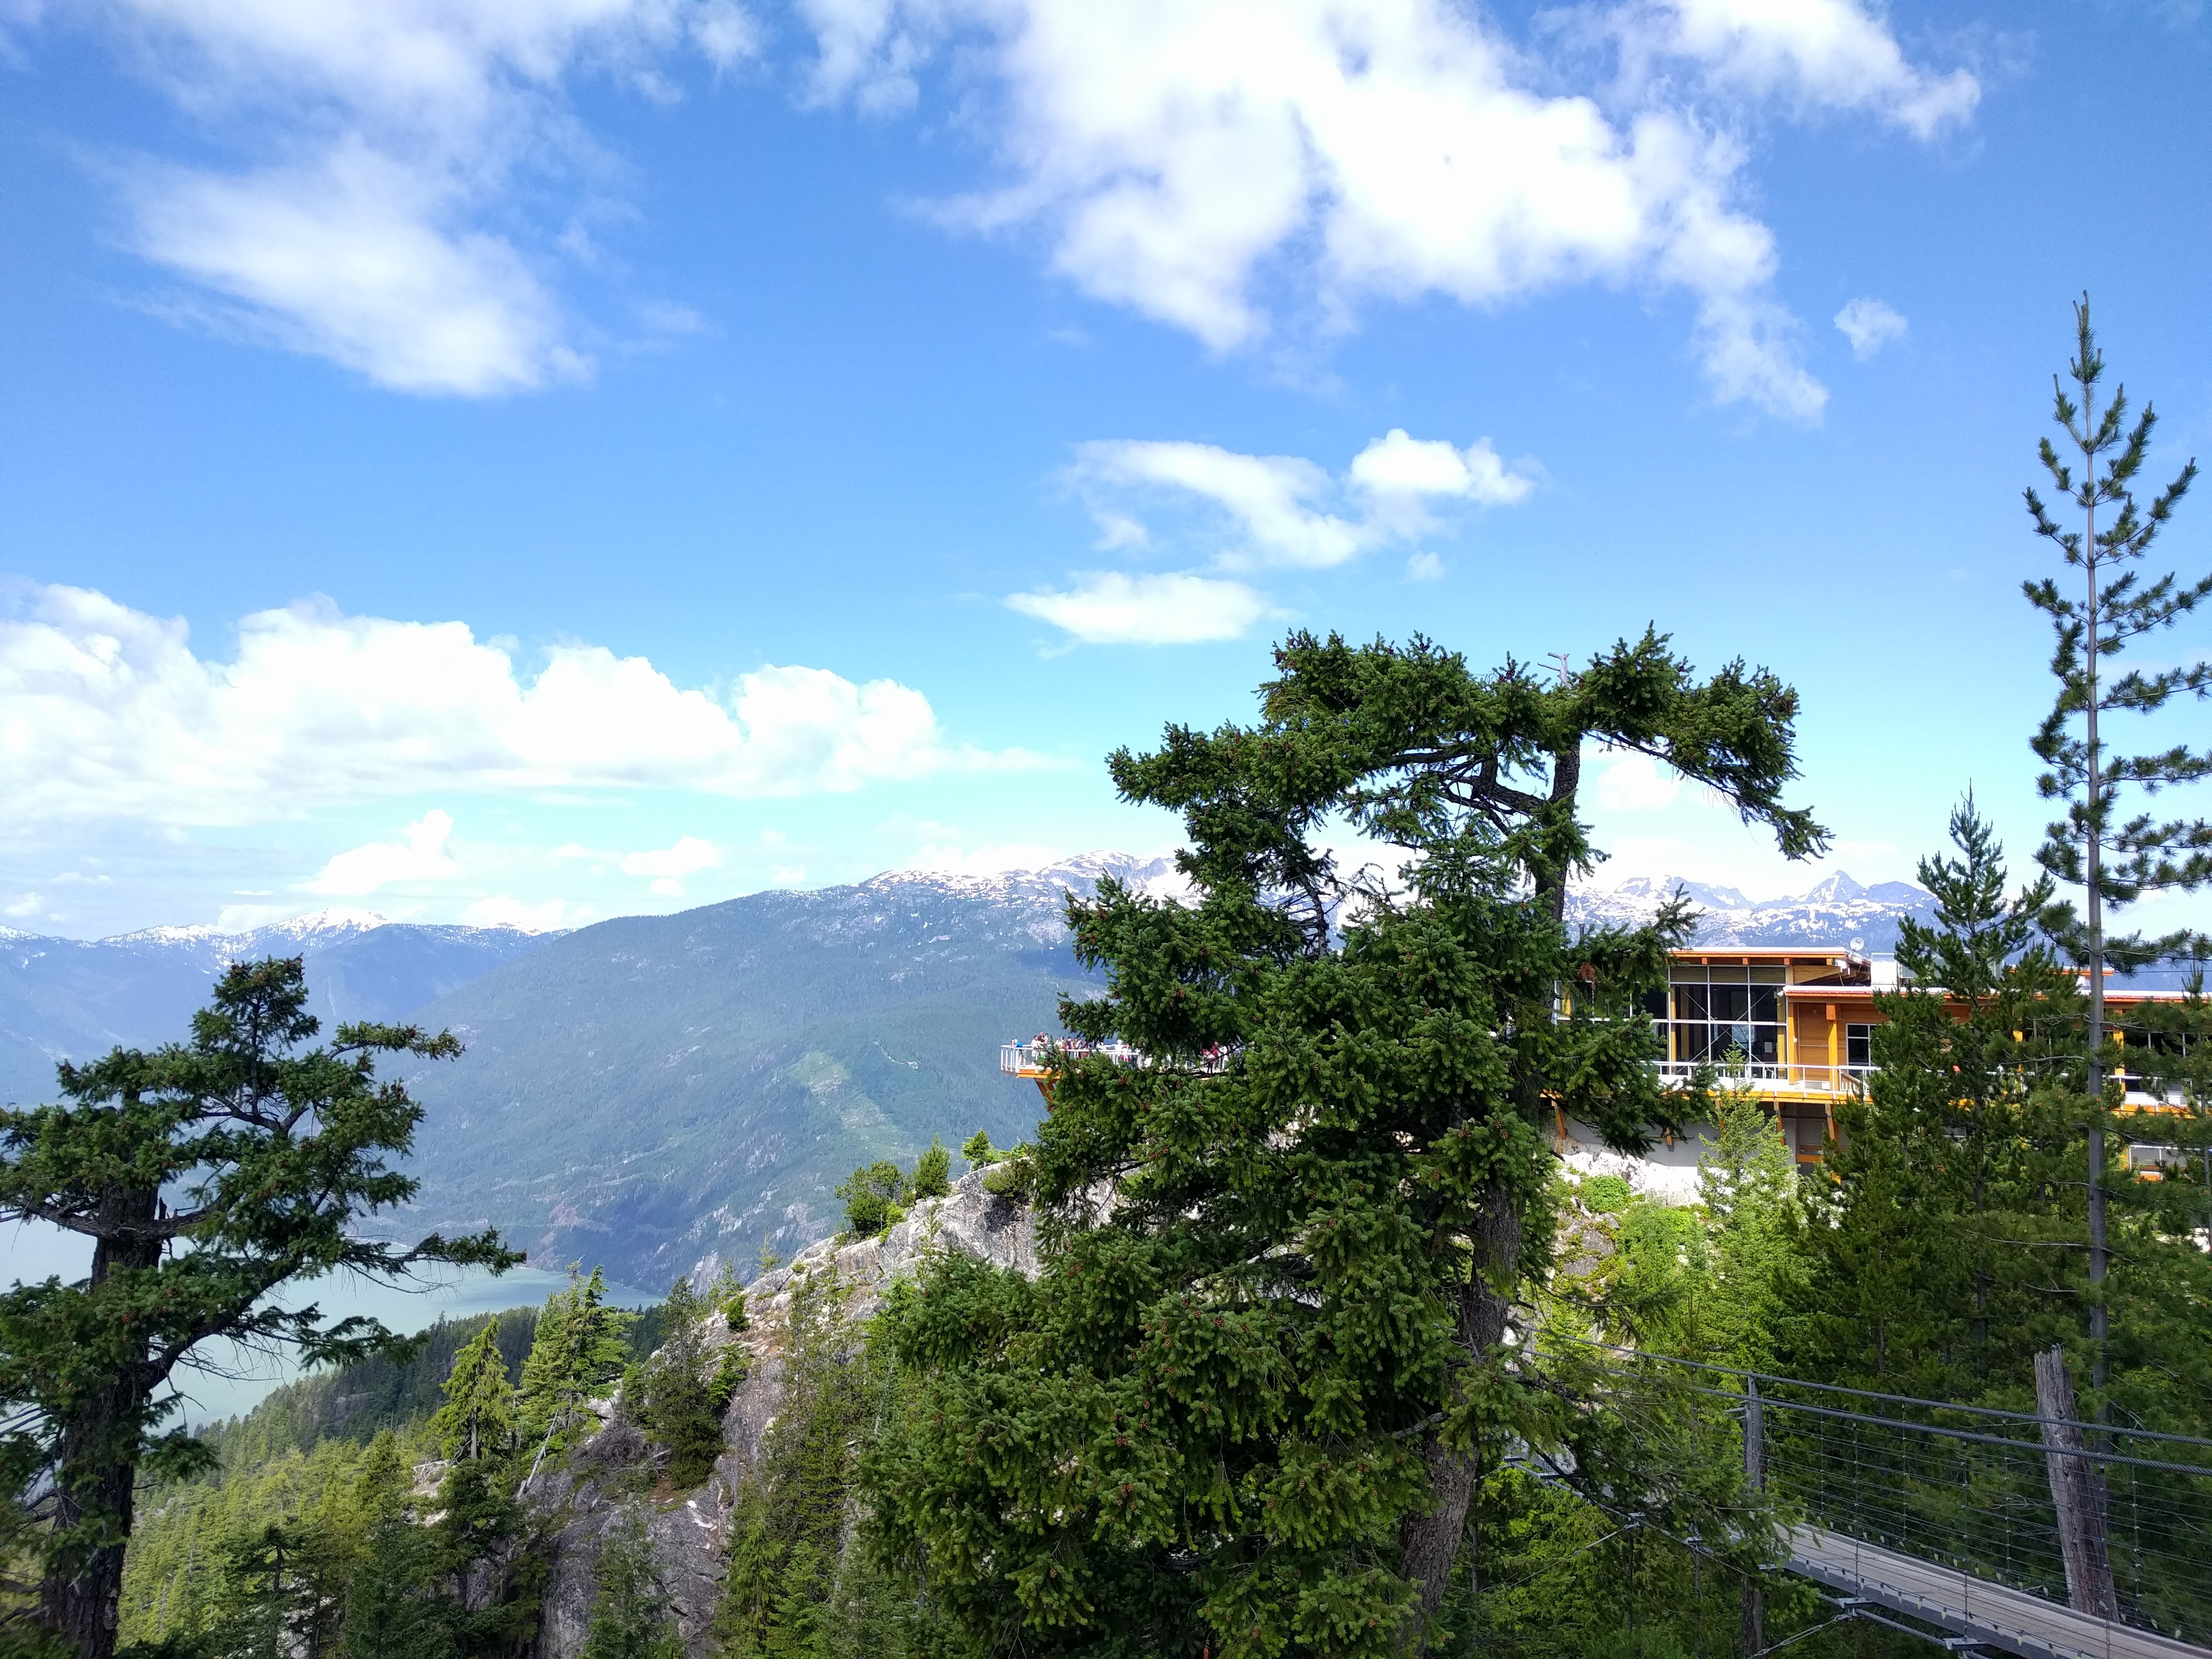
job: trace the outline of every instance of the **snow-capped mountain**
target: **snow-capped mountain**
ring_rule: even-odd
[[[51,1097],[57,1061],[89,1058],[118,1045],[144,1047],[183,1037],[191,1012],[205,1003],[210,981],[231,962],[273,956],[304,956],[313,1009],[327,1029],[341,1020],[399,1018],[552,936],[511,929],[398,924],[364,911],[324,910],[235,934],[205,927],[157,927],[92,942],[0,930],[0,1100],[28,1101]]]
[[[1583,922],[1632,925],[1649,921],[1668,895],[1680,890],[1699,911],[1696,943],[1711,945],[1846,945],[1875,954],[1894,950],[1900,915],[1927,921],[1935,904],[1932,896],[1909,883],[1888,882],[1866,886],[1838,871],[1800,896],[1754,901],[1732,887],[1714,886],[1670,877],[1628,878],[1610,888],[1583,887],[1570,893],[1570,917]]]

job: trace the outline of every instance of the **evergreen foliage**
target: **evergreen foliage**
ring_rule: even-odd
[[[665,1590],[659,1581],[649,1540],[641,1518],[627,1510],[606,1529],[595,1571],[596,1592],[580,1659],[682,1659],[683,1646]]]
[[[637,1317],[606,1305],[604,1273],[596,1265],[588,1279],[581,1278],[577,1266],[572,1266],[570,1286],[550,1297],[537,1322],[532,1343],[520,1375],[516,1419],[526,1446],[536,1445],[526,1477],[536,1474],[549,1457],[559,1458],[595,1430],[598,1419],[588,1408],[590,1402],[605,1396],[623,1374],[632,1351],[624,1340]]]
[[[1686,921],[1671,908],[1656,928],[1569,934],[1561,921],[1567,879],[1595,860],[1575,811],[1582,752],[1592,742],[1638,749],[1715,787],[1798,854],[1821,844],[1810,816],[1784,805],[1795,695],[1740,663],[1701,684],[1650,634],[1553,678],[1514,664],[1486,677],[1425,641],[1359,648],[1296,635],[1280,649],[1256,727],[1169,731],[1160,751],[1110,759],[1123,796],[1182,812],[1192,845],[1178,858],[1197,902],[1156,903],[1109,883],[1069,910],[1081,959],[1106,974],[1108,994],[1063,1006],[1062,1024],[1086,1043],[1125,1039],[1150,1063],[1067,1053],[1033,1155],[1045,1273],[1036,1284],[963,1260],[934,1263],[882,1316],[892,1354],[924,1375],[922,1401],[866,1464],[878,1547],[890,1561],[927,1560],[929,1597],[969,1644],[1089,1654],[1213,1649],[1230,1659],[1300,1651],[1379,1655],[1431,1639],[1460,1548],[1477,1471],[1511,1436],[1546,1433],[1543,1400],[1504,1346],[1509,1305],[1549,1256],[1547,1129],[1556,1106],[1631,1150],[1680,1106],[1658,1091],[1643,1006]],[[1413,855],[1395,875],[1340,872],[1319,836],[1340,822]]]
[[[910,1188],[914,1199],[942,1198],[950,1192],[950,1152],[933,1136],[931,1144],[918,1160]]]
[[[905,1175],[893,1160],[881,1159],[856,1169],[846,1182],[836,1188],[836,1195],[843,1201],[849,1231],[857,1237],[873,1237],[888,1230],[903,1213],[903,1206],[909,1195]]]
[[[2179,742],[2148,753],[2109,752],[2100,724],[2116,714],[2155,717],[2179,698],[2212,699],[2212,660],[2182,661],[2107,677],[2105,660],[2172,628],[2212,594],[2212,573],[2185,584],[2172,571],[2145,582],[2140,563],[2195,478],[2193,459],[2139,513],[2131,486],[2144,463],[2157,417],[2148,404],[2130,428],[2124,386],[2117,388],[2100,415],[2094,402],[2104,370],[2086,296],[2075,307],[2076,351],[2067,370],[2081,401],[2054,375],[2054,417],[2072,452],[2065,458],[2046,436],[2038,454],[2059,497],[2082,516],[2079,530],[2059,524],[2032,487],[2024,493],[2033,526],[2082,576],[2079,597],[2062,592],[2052,576],[2023,583],[2027,599],[2052,622],[2057,696],[2031,743],[2046,769],[2037,782],[2042,798],[2063,803],[2064,817],[2049,825],[2037,860],[2051,877],[2083,894],[2080,914],[2069,900],[2046,904],[2041,920],[2047,933],[2087,975],[2086,1085],[2074,1109],[2084,1119],[2087,1260],[2085,1293],[2094,1412],[2101,1419],[2109,1408],[2112,1242],[2108,1236],[2108,1142],[2118,1130],[2110,1076],[2124,1071],[2124,1056],[2109,1052],[2104,977],[2107,964],[2124,971],[2172,959],[2194,957],[2201,988],[2203,963],[2212,958],[2212,935],[2184,927],[2158,938],[2108,933],[2106,917],[2150,895],[2194,892],[2212,884],[2212,820],[2120,810],[2124,790],[2148,798],[2212,778],[2212,750]]]
[[[442,1456],[456,1462],[503,1456],[513,1449],[515,1432],[515,1395],[498,1341],[498,1324],[489,1320],[475,1338],[455,1355],[442,1391],[444,1402],[433,1419],[433,1431],[438,1435]]]
[[[930,1147],[921,1155],[910,1176],[890,1159],[879,1159],[855,1169],[835,1194],[844,1204],[848,1231],[856,1238],[877,1237],[904,1218],[907,1212],[919,1199],[944,1197],[950,1192],[950,1152],[933,1137]],[[988,1134],[979,1131],[963,1150],[969,1153],[980,1146],[987,1155],[980,1160],[970,1155],[970,1164],[990,1162]]]
[[[1898,956],[1908,983],[1881,998],[1869,1099],[1838,1108],[1841,1146],[1832,1147],[1826,1171],[1833,1187],[1803,1231],[1778,1332],[1780,1368],[1802,1376],[1917,1396],[2033,1408],[2033,1355],[2057,1341],[2080,1352],[2090,1374],[2099,1346],[2080,1315],[2090,1291],[2088,1180],[2094,1120],[2085,1115],[2087,1009],[2076,980],[2037,939],[2051,890],[2047,878],[2012,896],[2002,848],[1969,795],[1951,817],[1954,854],[1923,860],[1918,878],[1937,900],[1934,923],[1905,922]],[[2209,1214],[2207,1183],[2182,1164],[2158,1181],[2134,1180],[2118,1159],[2102,1170],[2111,1202],[2112,1271],[2097,1301],[2108,1309],[2106,1400],[2130,1423],[2192,1433],[2212,1418],[2212,1264],[2192,1235]],[[2146,1065],[2179,1102],[2154,1119],[2160,1136],[2201,1148],[2206,1121],[2207,1010],[2191,998],[2153,1017],[2176,1044],[2166,1058],[2145,1046]]]
[[[0,1293],[0,1396],[9,1425],[0,1437],[0,1471],[13,1501],[29,1505],[40,1531],[41,1620],[94,1659],[110,1653],[137,1484],[204,1467],[206,1446],[170,1422],[177,1399],[161,1392],[176,1369],[212,1337],[294,1348],[310,1364],[362,1358],[407,1346],[374,1319],[325,1320],[313,1304],[289,1309],[270,1291],[340,1271],[395,1279],[423,1261],[511,1266],[495,1233],[450,1242],[433,1236],[410,1250],[362,1237],[360,1222],[407,1201],[417,1183],[392,1166],[409,1152],[422,1113],[402,1085],[375,1077],[385,1057],[450,1058],[460,1051],[453,1037],[410,1026],[342,1024],[332,1044],[318,1048],[300,959],[234,964],[194,1020],[191,1041],[152,1053],[120,1049],[94,1063],[58,1068],[64,1104],[0,1112],[0,1218],[47,1220],[94,1241],[91,1274],[72,1285],[54,1279]]]
[[[1705,1224],[1694,1357],[1746,1370],[1771,1370],[1775,1364],[1774,1336],[1792,1284],[1802,1212],[1796,1164],[1777,1116],[1746,1087],[1722,1087],[1712,1093],[1714,1139],[1702,1158],[1698,1188]]]
[[[666,1449],[665,1478],[675,1489],[689,1490],[703,1483],[723,1449],[721,1414],[743,1373],[736,1346],[726,1344],[718,1352],[708,1345],[705,1326],[710,1312],[708,1304],[694,1294],[688,1276],[677,1279],[663,1307],[664,1340],[656,1352],[631,1369],[623,1390],[625,1409],[652,1441]]]
[[[945,1633],[933,1632],[922,1608],[895,1594],[891,1576],[869,1551],[845,1548],[848,1525],[858,1498],[857,1465],[887,1422],[897,1419],[908,1404],[880,1344],[844,1321],[836,1285],[803,1280],[793,1288],[777,1414],[766,1436],[759,1460],[741,1485],[729,1526],[728,1565],[714,1625],[715,1641],[727,1659],[898,1659],[913,1651],[933,1651]]]
[[[2035,489],[2023,492],[2034,527],[2084,579],[2080,596],[2062,591],[2055,576],[2022,583],[2028,601],[2051,619],[2058,696],[2032,743],[2046,771],[2037,781],[2042,798],[2063,803],[2064,817],[2049,826],[2037,860],[2061,883],[2084,892],[2083,912],[2063,902],[2044,917],[2054,939],[2085,968],[2109,965],[2124,971],[2179,955],[2212,953],[2212,937],[2186,929],[2155,938],[2106,935],[2099,916],[2162,891],[2193,891],[2212,882],[2212,821],[2121,812],[2123,790],[2154,793],[2212,778],[2212,751],[2182,744],[2141,755],[2107,752],[2099,722],[2112,714],[2154,715],[2180,697],[2212,698],[2212,660],[2185,661],[2106,677],[2104,662],[2175,626],[2212,594],[2212,573],[2185,583],[2172,571],[2145,581],[2140,564],[2197,476],[2193,459],[2140,512],[2132,490],[2158,420],[2149,404],[2130,426],[2125,387],[2118,387],[2100,412],[2094,402],[2105,369],[2086,297],[2075,307],[2076,348],[2064,379],[2054,375],[2054,422],[2066,437],[2068,455],[2045,437],[2038,453],[2058,498],[2082,515],[2079,530],[2055,520]]]

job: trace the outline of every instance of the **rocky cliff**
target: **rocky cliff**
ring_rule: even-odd
[[[735,1342],[747,1353],[747,1373],[723,1415],[725,1451],[703,1486],[678,1493],[655,1479],[655,1452],[611,1400],[603,1408],[604,1425],[563,1468],[526,1485],[523,1496],[554,1533],[538,1645],[543,1659],[574,1659],[584,1648],[599,1553],[610,1530],[628,1513],[641,1520],[690,1659],[706,1659],[726,1560],[730,1523],[745,1483],[756,1474],[782,1401],[794,1313],[803,1304],[830,1307],[841,1340],[856,1346],[889,1286],[933,1252],[956,1253],[1035,1276],[1038,1269],[1027,1201],[990,1194],[979,1170],[963,1177],[945,1198],[919,1200],[908,1217],[880,1238],[851,1242],[824,1238],[747,1288],[748,1328],[733,1333],[719,1313],[710,1316],[708,1340],[719,1349]]]

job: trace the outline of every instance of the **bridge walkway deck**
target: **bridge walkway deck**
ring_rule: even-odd
[[[1788,1569],[1847,1596],[1855,1596],[1983,1645],[2028,1659],[2212,1659],[2212,1650],[2087,1614],[2001,1584],[1814,1527],[1796,1527],[1790,1533]]]

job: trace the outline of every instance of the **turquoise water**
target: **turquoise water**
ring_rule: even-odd
[[[394,1330],[412,1334],[439,1321],[538,1304],[568,1282],[566,1273],[523,1267],[495,1277],[480,1269],[442,1268],[423,1273],[411,1288],[383,1285],[348,1274],[289,1287],[279,1297],[282,1305],[298,1309],[313,1304],[327,1318],[356,1315],[376,1317]],[[204,1343],[195,1368],[179,1370],[173,1382],[185,1401],[185,1420],[193,1425],[245,1413],[275,1388],[301,1374],[288,1353],[246,1352],[232,1343]],[[0,1282],[33,1282],[53,1274],[72,1280],[89,1270],[90,1242],[43,1224],[27,1223],[0,1229]],[[640,1307],[659,1301],[661,1295],[622,1285],[609,1285],[609,1300],[618,1306]]]

